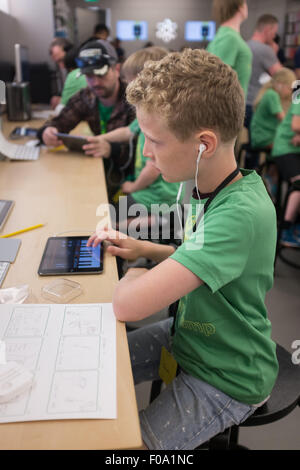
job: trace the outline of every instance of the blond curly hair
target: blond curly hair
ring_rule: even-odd
[[[225,64],[216,56],[204,50],[196,49],[186,49],[181,52],[170,53],[158,62],[148,62],[136,78],[128,85],[126,93],[128,102],[137,107],[141,107],[151,113],[156,113],[165,119],[167,125],[179,140],[183,141],[190,137],[192,133],[205,129],[209,129],[218,133],[222,142],[228,142],[236,138],[243,126],[245,111],[244,93],[239,83],[236,72],[229,66]]]

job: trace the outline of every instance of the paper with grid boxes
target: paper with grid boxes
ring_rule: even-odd
[[[115,419],[117,415],[116,410],[116,322],[111,303],[103,304],[54,304],[0,305],[0,340],[4,341],[6,346],[6,360],[20,363],[34,374],[34,382],[31,390],[8,403],[0,404],[0,423],[43,420],[74,419]]]

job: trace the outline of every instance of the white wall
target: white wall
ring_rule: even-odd
[[[5,61],[9,62],[14,63],[14,43],[20,42],[20,38],[19,23],[15,18],[10,15],[0,11],[0,61]]]
[[[49,53],[49,44],[54,36],[54,24],[52,0],[10,0],[10,14],[18,20],[19,28],[19,37],[18,41],[29,48],[29,58],[32,63],[43,62],[48,61],[50,64]],[[14,39],[15,32],[11,29],[10,36],[10,40]]]
[[[8,14],[10,13],[9,8],[9,0],[0,0],[0,11],[2,11]]]
[[[97,12],[90,10],[82,8],[76,8],[77,27],[78,31],[78,44],[81,44],[93,35],[93,31],[96,24],[100,23],[100,16]]]
[[[136,0],[101,0],[98,7],[105,8],[110,8],[111,14],[111,36],[115,38],[116,34],[115,28],[117,20],[134,20],[139,21],[146,20],[148,23],[148,41],[152,41],[156,45],[163,46],[177,50],[187,44],[184,40],[184,26],[186,21],[191,20],[211,20],[211,0]],[[162,21],[167,17],[178,24],[178,38],[166,44],[155,36],[157,23]],[[124,48],[127,55],[142,47],[146,41],[127,41],[122,43],[122,47]],[[88,5],[82,0],[68,0],[68,3],[74,7]],[[187,43],[198,48],[200,43]]]
[[[300,1],[298,0],[287,0],[287,8],[288,12],[299,11],[300,11]]]
[[[179,49],[183,46],[199,47],[199,43],[185,43],[184,38],[184,23],[189,20],[211,20],[211,0],[102,0],[97,3],[102,9],[111,8],[111,37],[116,35],[115,27],[118,19],[148,20],[149,36],[148,40],[157,45],[165,45],[172,49]],[[0,11],[0,54],[3,58],[12,56],[11,45],[18,41],[28,46],[30,51],[30,58],[32,62],[50,61],[48,53],[49,44],[54,34],[54,25],[52,0],[8,0],[10,15],[16,18],[17,22],[10,17],[5,16]],[[249,8],[249,18],[242,26],[241,33],[245,39],[249,39],[253,32],[257,18],[264,13],[271,13],[278,17],[280,23],[279,34],[283,36],[285,16],[287,11],[294,11],[300,9],[300,0],[248,0]],[[178,24],[178,39],[165,44],[155,36],[157,22],[161,21],[166,18],[170,18]],[[144,41],[128,41],[122,43],[127,55],[143,46]],[[84,7],[88,5],[84,0],[67,0],[71,7]]]
[[[118,20],[148,20],[149,35],[148,40],[153,42],[156,45],[165,45],[171,49],[179,50],[182,46],[199,47],[201,43],[186,43],[184,40],[184,26],[186,21],[191,20],[212,20],[212,15],[211,10],[212,0],[102,0],[97,3],[100,8],[111,8],[111,37],[116,35],[115,27]],[[255,27],[256,21],[262,14],[269,13],[274,14],[279,20],[279,33],[282,37],[284,30],[285,17],[287,10],[287,4],[292,8],[297,9],[296,5],[300,6],[300,0],[248,0],[249,10],[249,19],[242,25],[241,34],[247,41],[251,37]],[[169,18],[178,24],[178,38],[168,43],[164,43],[155,36],[157,22],[164,20],[165,18]],[[143,46],[143,41],[127,41],[122,43],[127,55]],[[67,0],[71,6],[88,6],[83,0]]]
[[[264,14],[271,14],[277,17],[279,21],[279,34],[282,38],[284,31],[285,17],[287,10],[287,2],[284,0],[248,0],[249,15],[248,20],[243,23],[241,29],[241,33],[243,37],[247,40],[251,37],[255,28],[256,22],[259,17]],[[300,2],[297,3],[300,5]]]

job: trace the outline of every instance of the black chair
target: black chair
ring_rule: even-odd
[[[277,345],[276,352],[279,365],[279,372],[276,382],[269,399],[264,405],[259,408],[245,421],[238,426],[233,426],[227,429],[223,432],[215,436],[207,442],[197,447],[197,449],[220,450],[244,450],[247,448],[238,444],[239,427],[259,426],[272,423],[283,418],[293,411],[298,406],[300,406],[300,365],[293,364],[291,354],[285,350],[282,346]],[[151,398],[153,399],[157,397],[160,381],[155,381],[152,383]]]
[[[245,421],[238,426],[234,426],[230,428],[223,433],[213,437],[207,445],[210,450],[216,449],[231,450],[245,450],[247,448],[238,444],[239,427],[248,427],[259,426],[275,422],[285,417],[293,411],[298,406],[300,406],[300,365],[293,364],[291,354],[278,344],[277,346],[277,357],[279,364],[279,371],[277,379],[269,400]]]
[[[300,191],[300,179],[291,183],[288,184],[288,188],[286,194],[283,205],[280,211],[279,218],[278,226],[277,243],[276,254],[275,265],[278,257],[284,262],[290,266],[299,269],[300,265],[292,261],[285,256],[287,250],[299,250],[299,248],[292,248],[282,245],[281,241],[281,237],[284,226],[284,218],[286,210],[290,195],[295,191]]]
[[[250,156],[253,154],[260,154],[262,153],[266,155],[266,158],[262,164],[260,164],[257,170],[258,173],[261,174],[263,170],[271,161],[268,157],[269,157],[271,153],[271,149],[263,147],[261,148],[252,148],[250,141],[246,143],[242,144],[239,149],[236,160],[237,160],[238,165],[243,167],[241,164],[243,154]]]

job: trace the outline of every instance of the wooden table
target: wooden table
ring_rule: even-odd
[[[0,235],[45,222],[44,227],[18,235],[22,242],[15,262],[10,268],[1,288],[29,284],[31,292],[26,303],[50,303],[41,296],[41,288],[54,278],[39,277],[37,272],[47,238],[63,232],[81,230],[85,235],[94,230],[99,220],[95,213],[99,204],[108,202],[102,160],[88,157],[80,154],[62,151],[56,152],[43,149],[37,162],[0,161],[0,189],[1,199],[11,199],[15,201],[15,205]],[[131,449],[141,447],[142,443],[125,327],[125,323],[117,322],[117,420],[63,420],[0,424],[0,449]],[[70,303],[94,303],[111,302],[113,290],[118,280],[115,258],[105,253],[104,262],[104,273],[100,275],[76,275],[68,278],[78,281],[83,288],[83,293]],[[36,121],[23,123],[4,123],[4,133],[7,137],[11,130],[18,125],[37,127],[42,123]],[[80,235],[76,232],[61,235]]]

